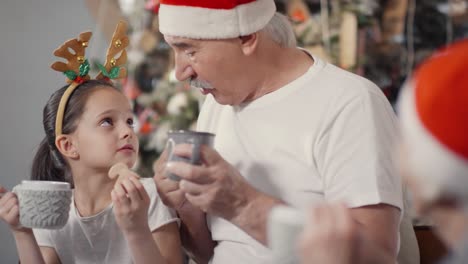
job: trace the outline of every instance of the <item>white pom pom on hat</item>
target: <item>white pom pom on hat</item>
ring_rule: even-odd
[[[427,200],[433,200],[448,195],[462,201],[468,205],[468,40],[463,40],[441,50],[437,52],[420,66],[411,80],[406,83],[401,94],[399,104],[399,111],[401,122],[401,131],[407,153],[406,165],[413,177],[417,177],[422,185],[421,190],[423,198]]]
[[[165,35],[183,37],[197,39],[221,39],[234,38],[251,34],[264,28],[272,18],[276,11],[276,6],[273,0],[161,0],[159,11],[159,29],[161,33]]]

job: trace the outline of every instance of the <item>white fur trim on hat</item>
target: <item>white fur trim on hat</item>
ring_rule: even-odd
[[[161,4],[159,12],[159,29],[161,33],[165,35],[183,37],[197,39],[220,39],[233,38],[248,35],[264,28],[272,18],[276,11],[276,7],[273,0],[259,0],[240,5],[232,9],[215,9],[196,7]]]
[[[407,153],[407,160],[405,161],[411,174],[410,176],[418,178],[420,184],[422,198],[431,201],[440,197],[449,195],[461,201],[468,202],[468,161],[459,156],[437,140],[424,126],[417,113],[414,95],[413,81],[409,82],[402,91],[399,105],[402,135]]]

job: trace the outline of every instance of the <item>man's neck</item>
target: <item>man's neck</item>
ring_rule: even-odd
[[[275,91],[294,81],[307,72],[314,62],[312,57],[301,49],[293,48],[282,48],[278,47],[276,48],[272,48],[268,54],[260,55],[263,56],[262,62],[264,60],[263,68],[261,71],[262,80],[260,82],[259,87],[251,97],[254,100],[262,96]],[[275,54],[275,56],[271,56],[271,54]]]

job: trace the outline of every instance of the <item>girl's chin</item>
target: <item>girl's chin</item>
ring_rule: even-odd
[[[134,159],[130,159],[124,160],[126,159],[121,159],[117,161],[113,164],[111,165],[114,165],[118,163],[122,163],[126,165],[128,168],[132,169],[136,164],[136,160]]]

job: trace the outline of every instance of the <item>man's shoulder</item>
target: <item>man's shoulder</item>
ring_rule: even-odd
[[[380,100],[385,98],[384,94],[376,84],[364,77],[348,71],[330,63],[326,63],[318,79],[321,83],[331,95],[343,101],[347,101],[355,99],[367,99],[372,100],[376,99]]]

